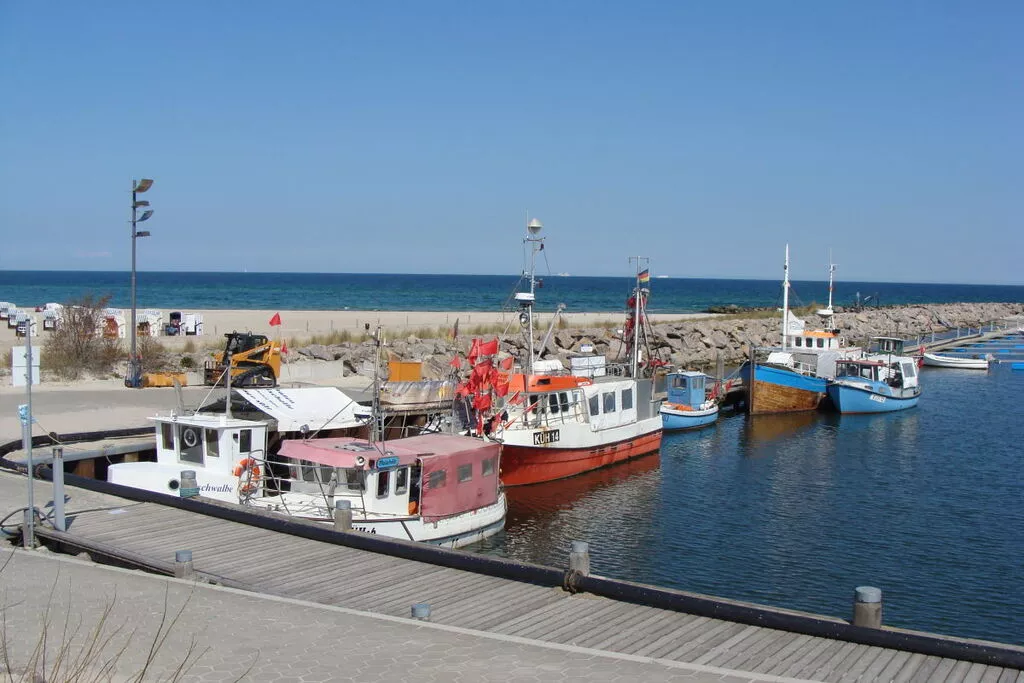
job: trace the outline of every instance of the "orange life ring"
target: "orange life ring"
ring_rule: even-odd
[[[248,472],[245,483],[240,482],[239,489],[239,493],[244,494],[250,494],[256,491],[259,486],[259,480],[262,472],[260,467],[255,459],[247,457],[238,462],[233,470],[234,476],[241,478]]]

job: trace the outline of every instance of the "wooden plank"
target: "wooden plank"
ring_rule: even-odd
[[[730,657],[716,662],[716,666],[727,668],[755,671],[766,668],[773,654],[781,650],[800,637],[800,634],[765,628],[756,640],[750,642],[746,648],[733,653]]]
[[[559,602],[568,599],[569,594],[548,589],[550,593],[533,593],[530,598],[522,599],[520,604],[514,605],[515,610],[504,610],[482,611],[466,619],[463,624],[467,628],[490,631],[494,631],[497,626],[514,618],[518,618],[541,609],[546,606],[554,606]]]
[[[565,609],[565,605],[569,604],[575,601],[575,595],[564,600],[547,604],[529,612],[502,621],[494,625],[490,630],[493,632],[509,635],[524,624],[536,620],[545,618],[550,614],[559,610]]]
[[[798,677],[807,670],[808,666],[825,652],[831,644],[828,640],[816,637],[811,637],[806,645],[789,657],[770,669],[768,673],[781,676]]]
[[[640,656],[655,656],[653,652],[661,652],[670,644],[678,642],[710,627],[715,621],[707,617],[698,617],[693,620],[677,624],[672,624],[672,629],[631,653]]]
[[[651,656],[681,661],[689,661],[689,655],[695,651],[704,652],[709,641],[716,643],[738,631],[737,627],[743,626],[732,622],[713,621],[708,628],[683,641],[672,642],[653,652]]]
[[[536,620],[530,624],[525,624],[509,633],[520,637],[550,640],[550,634],[555,634],[563,625],[570,624],[592,622],[601,616],[612,613],[620,604],[610,600],[602,600],[595,605],[593,601],[576,597],[563,603],[565,611]]]
[[[924,663],[927,655],[916,653],[912,653],[905,661],[899,670],[892,678],[893,683],[907,683],[915,674]]]
[[[566,620],[561,627],[547,633],[542,639],[565,644],[575,644],[576,639],[595,633],[607,634],[617,632],[620,621],[630,613],[631,605],[609,600],[609,605],[594,604],[588,607],[587,611],[575,620]]]
[[[763,628],[755,626],[737,624],[741,628],[730,637],[712,646],[710,642],[705,645],[710,646],[705,653],[689,661],[694,663],[712,665],[715,660],[727,659],[745,648],[744,642],[763,632]]]
[[[646,641],[651,630],[662,624],[667,620],[677,620],[685,615],[665,610],[637,607],[631,615],[618,624],[618,631],[610,634],[593,633],[585,637],[580,638],[575,644],[579,646],[605,650],[624,651],[634,642],[641,639]]]
[[[1003,669],[999,667],[989,666],[982,676],[980,683],[997,683],[1003,672]]]
[[[849,662],[851,657],[859,658],[866,654],[867,646],[846,642],[848,643],[837,643],[837,647],[832,648],[832,656],[827,658],[819,664],[815,672],[807,677],[822,680],[834,680],[839,678],[841,672],[848,668],[847,662]]]
[[[855,681],[872,680],[872,677],[867,672],[878,663],[880,658],[888,659],[892,655],[892,651],[883,648],[867,646],[867,651],[848,666],[839,679],[839,683],[851,683]],[[882,662],[878,668],[885,665]]]
[[[934,672],[943,659],[939,657],[928,656],[908,680],[912,683],[926,683],[935,680]]]

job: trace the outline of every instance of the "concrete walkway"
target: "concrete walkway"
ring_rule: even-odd
[[[738,672],[492,634],[292,600],[281,599],[103,566],[46,552],[0,549],[0,607],[3,625],[1,650],[10,653],[13,672],[34,668],[42,680],[68,680],[71,666],[83,666],[90,680],[176,680],[199,681],[266,681],[302,683],[320,681],[571,681],[688,681],[728,683],[798,680]],[[47,658],[38,657],[45,634]],[[6,666],[0,658],[0,678]]]

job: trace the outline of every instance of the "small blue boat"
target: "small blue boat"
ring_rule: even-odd
[[[706,399],[706,385],[707,375],[699,372],[685,371],[667,375],[667,401],[662,404],[660,411],[665,431],[693,429],[713,423],[718,418],[719,407],[716,401]]]
[[[891,363],[876,358],[860,360],[837,360],[835,379],[828,382],[827,393],[833,405],[841,413],[875,413],[896,411],[911,408],[917,405],[921,391],[918,381],[916,361],[912,358],[902,356],[893,358]]]

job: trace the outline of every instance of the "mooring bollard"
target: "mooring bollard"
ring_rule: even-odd
[[[589,543],[581,541],[572,541],[569,562],[569,570],[578,572],[584,576],[589,576],[590,570]]]
[[[334,523],[335,531],[342,531],[346,532],[352,530],[352,518],[351,501],[347,500],[335,500]]]
[[[200,496],[196,476],[195,470],[185,470],[180,472],[179,493],[180,498],[191,498]]]
[[[413,619],[424,621],[430,621],[431,611],[430,603],[417,603],[412,605],[411,610],[411,615]]]
[[[853,625],[871,628],[880,628],[882,624],[882,591],[878,588],[867,586],[855,587],[854,598]]]
[[[184,579],[193,579],[195,574],[192,559],[192,550],[180,550],[175,552],[175,556],[174,577]]]

